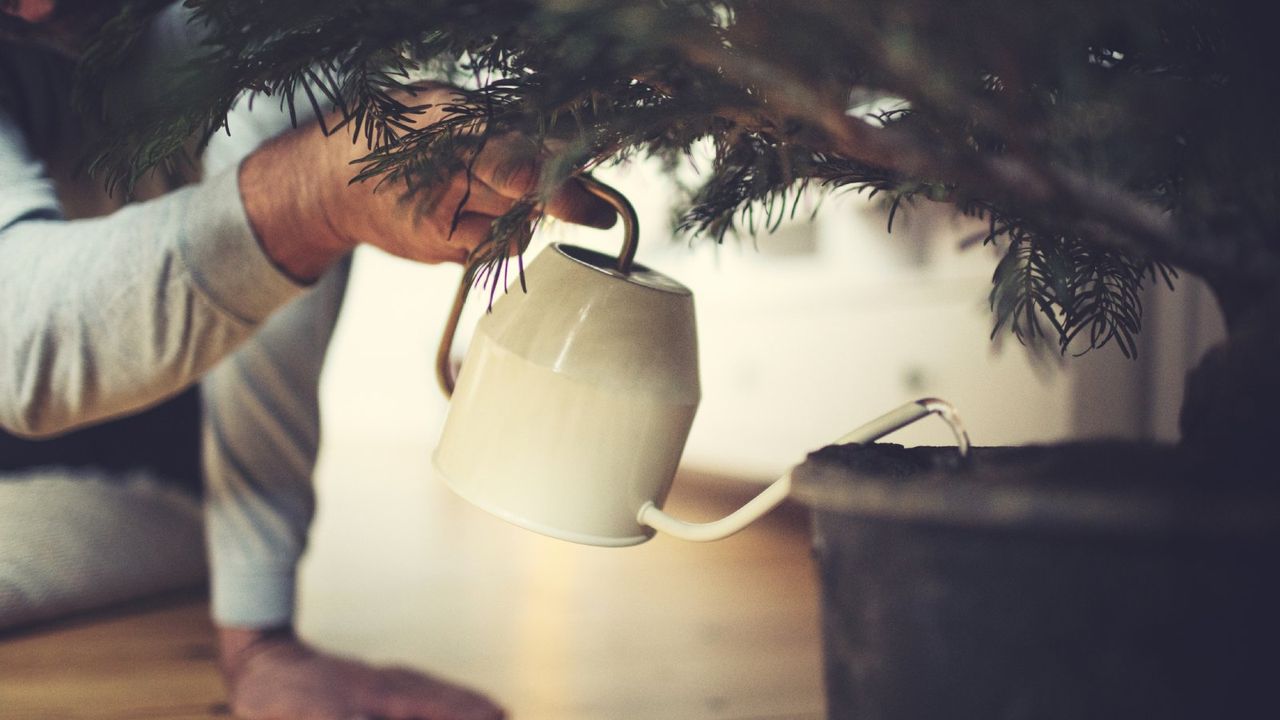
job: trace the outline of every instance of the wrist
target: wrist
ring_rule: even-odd
[[[345,187],[345,179],[336,177],[331,149],[317,144],[329,141],[315,125],[285,134],[248,156],[240,166],[238,178],[240,192],[246,215],[263,251],[276,267],[296,281],[313,282],[329,267],[354,248],[356,243],[331,222],[334,187]]]
[[[217,631],[218,661],[220,669],[224,677],[230,680],[237,676],[242,668],[249,660],[265,651],[285,645],[296,645],[296,639],[291,626],[263,628],[219,627]]]

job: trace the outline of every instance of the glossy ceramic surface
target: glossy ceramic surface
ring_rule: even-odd
[[[653,531],[638,524],[637,513],[646,502],[662,506],[674,474],[700,398],[693,300],[689,290],[668,277],[637,264],[627,275],[612,269],[613,257],[558,243],[545,249],[526,269],[528,293],[514,290],[501,298],[478,325],[456,386],[433,465],[447,485],[463,498],[515,524],[550,536],[581,543],[616,546],[642,543]]]

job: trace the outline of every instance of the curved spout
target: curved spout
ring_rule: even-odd
[[[705,523],[691,523],[676,518],[666,513],[650,501],[640,508],[637,519],[640,524],[685,540],[702,542],[722,539],[738,532],[781,503],[790,492],[792,479],[789,471],[736,511],[719,520]],[[956,439],[959,452],[963,456],[969,454],[970,440],[954,408],[947,402],[934,398],[926,398],[904,405],[840,437],[832,444],[863,443],[871,442],[935,413],[948,424]]]
[[[640,524],[685,540],[700,542],[719,540],[737,533],[781,503],[789,494],[791,487],[791,475],[789,471],[766,488],[740,508],[724,518],[713,522],[697,523],[683,521],[664,512],[651,501],[643,504],[636,518]]]

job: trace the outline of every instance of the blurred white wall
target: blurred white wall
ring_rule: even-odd
[[[759,480],[772,478],[844,432],[904,402],[928,395],[954,402],[978,444],[1023,444],[1102,436],[1175,438],[1182,375],[1222,330],[1211,299],[1202,286],[1182,281],[1176,293],[1156,292],[1147,301],[1147,327],[1139,360],[1128,361],[1112,348],[1063,361],[1060,367],[1038,366],[1012,337],[993,345],[987,298],[996,258],[990,248],[959,249],[959,239],[976,228],[937,210],[899,213],[893,235],[886,235],[884,215],[853,194],[825,198],[815,219],[790,222],[776,235],[717,246],[710,241],[672,242],[669,227],[672,184],[651,167],[633,166],[600,174],[631,197],[641,216],[641,262],[676,277],[694,290],[698,315],[704,396],[684,460],[692,469]],[[350,442],[363,438],[420,444],[425,457],[433,449],[446,409],[433,378],[433,352],[461,272],[455,267],[424,267],[362,249],[324,380],[325,430]],[[621,241],[620,230],[603,232],[550,224],[537,241],[563,240],[613,252]],[[950,436],[942,424],[932,420],[891,437],[905,444],[949,444]],[[462,326],[473,324],[485,302],[477,295]]]

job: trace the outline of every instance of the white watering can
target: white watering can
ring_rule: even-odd
[[[525,270],[529,291],[503,294],[478,324],[467,356],[455,380],[450,361],[451,344],[474,272],[465,272],[437,357],[437,371],[444,393],[451,396],[450,410],[433,461],[437,472],[454,492],[484,510],[524,528],[572,542],[604,546],[628,546],[646,541],[658,530],[687,540],[710,541],[734,534],[779,504],[790,493],[791,474],[784,475],[731,515],[711,523],[689,523],[662,511],[700,399],[696,330],[692,292],[674,279],[634,262],[639,227],[631,204],[616,190],[584,176],[585,186],[619,211],[627,237],[622,253],[616,258],[569,244],[553,244],[540,253]],[[910,402],[837,439],[835,443],[868,442],[936,413],[951,426],[963,454],[970,443],[952,406],[939,399]]]

